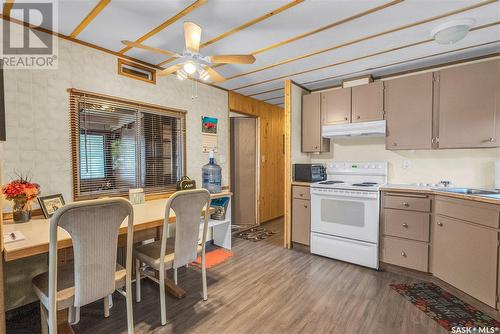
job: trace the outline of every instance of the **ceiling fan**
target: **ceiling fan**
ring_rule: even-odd
[[[217,83],[225,81],[225,78],[211,67],[212,64],[251,64],[255,62],[255,57],[252,55],[221,55],[203,56],[199,51],[200,47],[202,28],[193,22],[184,22],[184,29],[185,47],[184,51],[180,54],[149,46],[140,43],[129,41],[122,41],[122,43],[130,47],[134,47],[175,58],[179,58],[183,61],[158,72],[158,75],[164,76],[176,73],[179,79],[183,80],[189,77],[206,81],[211,80]]]

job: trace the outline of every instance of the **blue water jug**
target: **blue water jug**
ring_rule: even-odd
[[[222,168],[215,163],[214,155],[213,151],[209,151],[209,163],[202,167],[202,187],[206,189],[211,193],[221,193],[222,175]]]

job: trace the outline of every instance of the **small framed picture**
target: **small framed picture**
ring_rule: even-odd
[[[54,213],[60,208],[65,205],[65,202],[63,197],[62,194],[55,194],[57,195],[53,195],[42,197],[38,197],[38,201],[45,217],[46,218],[51,218]]]

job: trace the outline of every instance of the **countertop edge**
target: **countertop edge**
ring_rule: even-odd
[[[432,195],[436,195],[453,198],[468,200],[479,202],[487,203],[496,205],[500,205],[500,200],[478,196],[461,194],[451,193],[443,191],[431,189],[418,189],[411,187],[406,188],[403,186],[400,187],[396,186],[382,186],[379,191],[387,192],[410,193],[416,193]]]

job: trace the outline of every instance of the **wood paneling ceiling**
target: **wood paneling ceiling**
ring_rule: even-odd
[[[166,54],[153,54],[142,48],[124,46],[120,41],[127,40],[175,52],[182,52],[184,42],[182,24],[186,21],[192,21],[203,27],[202,54],[254,54],[257,60],[252,65],[218,65],[216,70],[228,79],[217,86],[278,105],[283,103],[283,81],[289,78],[309,89],[319,89],[340,83],[345,78],[367,74],[378,76],[453,61],[496,53],[500,48],[500,2],[496,0],[435,0],[431,1],[409,0],[340,0],[336,1],[322,0],[203,0],[135,1],[113,0],[58,0],[58,33],[161,68],[167,67],[177,62]],[[439,45],[430,38],[430,31],[439,24],[458,18],[474,18],[474,27],[466,38],[453,45]],[[10,15],[15,18],[15,0],[4,0],[3,17]]]

